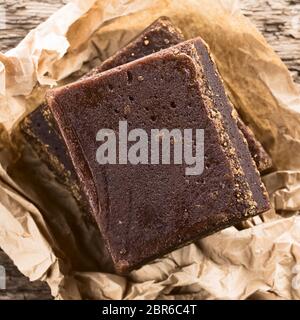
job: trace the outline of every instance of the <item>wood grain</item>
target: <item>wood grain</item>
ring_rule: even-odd
[[[28,0],[24,1],[10,0],[0,0],[0,19],[2,20],[0,23],[1,27],[0,30],[0,50],[4,52],[14,47],[17,43],[21,41],[28,32],[34,28],[52,14],[67,1],[59,0],[38,0],[32,1]],[[4,17],[5,21],[2,21]]]
[[[300,84],[300,0],[240,0],[242,9],[245,15],[248,16],[263,34],[291,71],[296,82]],[[32,29],[42,22],[60,7],[68,1],[65,0],[0,0],[0,51],[4,52],[12,48]],[[49,289],[46,284],[39,282],[30,283],[28,279],[22,275],[12,263],[5,253],[0,251],[0,265],[5,266],[7,275],[7,290],[0,290],[0,299],[50,299],[51,297]]]
[[[296,82],[300,84],[300,0],[241,0],[244,14],[249,17],[263,34],[269,43],[275,50],[286,64],[293,75]]]
[[[0,290],[0,300],[7,300],[16,299],[21,300],[40,299],[38,300],[52,299],[48,285],[39,281],[34,282],[30,282],[25,276],[21,274],[6,254],[2,251],[0,251],[0,265],[4,266],[6,270],[6,290]]]

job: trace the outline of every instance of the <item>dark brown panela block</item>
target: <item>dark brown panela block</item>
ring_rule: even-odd
[[[94,76],[48,92],[47,102],[59,126],[93,216],[99,227],[118,272],[125,273],[151,260],[199,238],[203,237],[263,212],[269,209],[268,197],[244,137],[239,129],[218,73],[205,45],[201,39],[197,38]],[[185,176],[185,165],[99,165],[96,160],[97,147],[96,136],[99,129],[109,128],[117,132],[120,120],[128,120],[129,129],[142,128],[148,133],[154,128],[205,129],[205,169],[201,175]]]

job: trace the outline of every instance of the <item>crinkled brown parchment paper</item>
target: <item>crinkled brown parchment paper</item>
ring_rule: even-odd
[[[194,299],[300,298],[300,218],[296,215],[300,209],[300,95],[292,81],[287,69],[256,29],[240,12],[236,1],[232,0],[153,0],[134,0],[130,1],[112,0],[73,0],[33,31],[14,49],[0,56],[0,246],[9,255],[20,270],[32,280],[41,279],[47,281],[55,297],[64,299],[79,298],[102,299],[175,299]],[[226,85],[229,94],[235,106],[271,155],[277,171],[263,177],[278,215],[274,211],[245,223],[242,228],[230,228],[176,251],[133,272],[126,278],[109,273],[102,243],[96,229],[84,220],[80,211],[39,160],[27,149],[20,159],[19,151],[11,145],[11,132],[23,116],[35,108],[43,98],[43,93],[47,87],[71,80],[112,54],[160,15],[170,16],[189,38],[200,35],[208,42]]]

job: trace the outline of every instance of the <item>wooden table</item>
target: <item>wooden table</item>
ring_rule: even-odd
[[[300,0],[240,0],[242,9],[245,15],[248,16],[263,34],[289,68],[296,82],[300,85]],[[33,28],[67,2],[66,0],[0,0],[0,51],[4,52],[13,47]],[[12,263],[5,253],[0,250],[0,264],[6,268],[7,278],[7,290],[0,290],[0,299],[51,299],[50,291],[46,284],[39,282],[30,283],[27,278],[22,275]],[[5,10],[6,24],[1,30],[1,20]]]

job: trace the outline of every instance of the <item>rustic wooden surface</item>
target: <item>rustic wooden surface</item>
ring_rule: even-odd
[[[245,15],[249,17],[264,35],[268,41],[286,64],[293,75],[296,82],[300,85],[300,0],[240,0],[242,9]],[[66,2],[66,0],[0,0],[0,51],[4,52],[13,47],[33,28],[54,12]],[[46,284],[40,282],[30,283],[17,269],[6,255],[0,251],[0,264],[6,268],[7,278],[7,290],[0,290],[0,299],[50,299],[51,297],[49,289]]]

